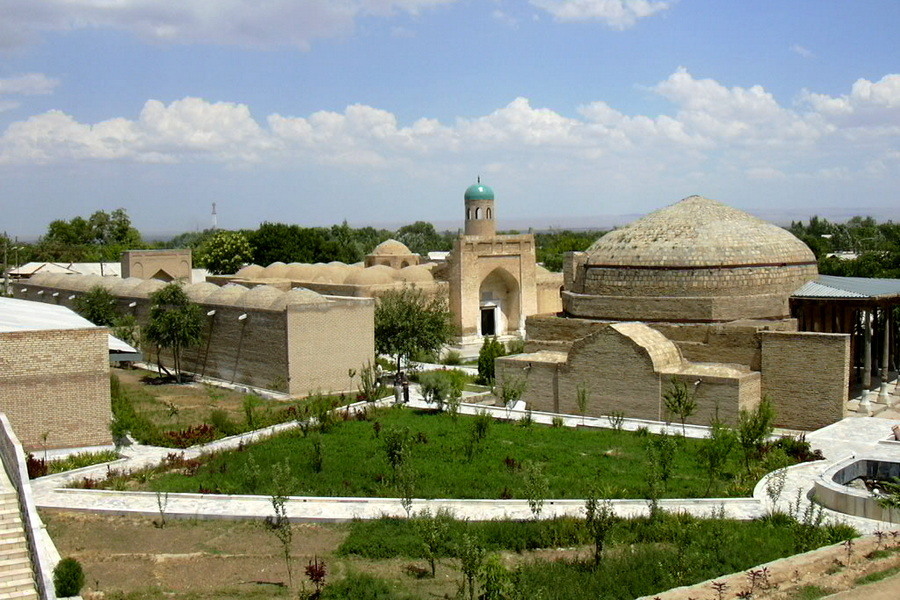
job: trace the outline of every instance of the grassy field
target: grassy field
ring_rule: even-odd
[[[311,598],[313,589],[303,571],[314,558],[325,562],[327,575],[322,600],[404,600],[438,598],[468,598],[457,550],[465,533],[496,558],[507,599],[582,600],[625,600],[732,572],[743,572],[763,562],[852,536],[848,528],[817,529],[816,535],[800,535],[797,522],[736,522],[718,519],[700,520],[682,516],[662,515],[654,521],[647,518],[618,522],[610,532],[602,564],[595,568],[582,520],[471,523],[452,521],[449,534],[437,549],[435,577],[431,577],[417,520],[388,519],[347,524],[295,524],[290,549],[294,588],[289,590],[285,564],[279,543],[260,522],[194,521],[169,521],[164,528],[155,527],[149,519],[42,511],[42,517],[63,555],[76,557],[85,566],[87,587],[104,592],[109,600],[165,599],[174,600],[248,600],[258,598]],[[484,590],[485,574],[476,577],[476,596]],[[888,557],[880,568],[893,564]],[[771,598],[761,592],[753,598]]]
[[[282,422],[308,417],[315,413],[315,405],[321,405],[328,408],[352,402],[355,398],[339,396],[322,396],[318,398],[286,401],[265,399],[255,395],[194,382],[185,384],[162,383],[154,373],[142,370],[116,369],[111,380],[111,394],[115,434],[120,435],[127,430],[140,443],[177,448],[205,442]]]
[[[176,460],[152,471],[106,481],[103,487],[178,492],[269,494],[278,491],[291,495],[363,496],[397,497],[401,495],[403,481],[411,481],[411,495],[427,498],[528,498],[527,478],[531,465],[539,465],[539,478],[546,481],[546,498],[582,498],[597,484],[608,498],[646,498],[649,472],[648,443],[657,436],[620,431],[559,428],[488,420],[401,408],[371,410],[367,420],[338,421],[324,433],[303,434],[296,430],[234,451],[210,455],[186,465]],[[671,441],[672,474],[666,485],[659,487],[660,497],[699,497],[707,488],[706,477],[694,457],[702,441],[675,437]],[[745,496],[756,479],[746,477],[736,454],[728,464],[729,481],[714,493]],[[393,469],[388,459],[389,440],[404,439],[402,472]],[[478,443],[472,439],[480,420],[486,431]]]

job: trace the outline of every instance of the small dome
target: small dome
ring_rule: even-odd
[[[126,296],[133,295],[133,290],[145,280],[135,277],[128,277],[119,281],[115,289],[110,291],[113,293],[119,295]]]
[[[377,265],[353,273],[346,279],[345,283],[349,285],[376,285],[389,284],[394,282],[394,278],[391,273],[395,270],[383,265]]]
[[[476,200],[494,200],[494,191],[488,186],[484,185],[479,182],[468,187],[465,192],[464,197],[465,201]]]
[[[241,296],[239,305],[244,308],[251,308],[264,309],[268,308],[286,293],[271,286],[265,285],[260,285],[252,288]]]
[[[282,278],[286,277],[287,267],[284,262],[274,262],[265,268],[261,276],[264,278]]]
[[[284,277],[293,281],[309,281],[311,276],[315,273],[316,268],[309,264],[295,263],[291,263],[287,265]]]
[[[417,266],[409,266],[399,270],[398,278],[404,281],[412,283],[421,283],[432,282],[434,279],[429,269],[422,266]]]
[[[408,247],[399,241],[392,239],[388,239],[375,247],[371,253],[371,255],[377,256],[398,255],[410,255],[412,253]]]
[[[102,284],[103,278],[98,275],[79,275],[77,276],[73,276],[73,284],[69,287],[74,290],[81,291],[87,291],[94,287]]]
[[[130,291],[131,296],[143,298],[147,298],[154,292],[165,287],[166,283],[160,280],[154,279],[146,279],[148,280],[143,280]]]
[[[281,297],[276,299],[268,308],[275,310],[284,310],[288,304],[309,304],[326,302],[328,301],[324,296],[306,288],[296,287],[287,292],[283,293]]]
[[[254,279],[262,277],[265,269],[259,265],[254,264],[243,267],[237,271],[236,276],[237,277],[248,279]]]
[[[185,286],[184,291],[192,301],[199,303],[204,303],[208,297],[219,289],[219,286],[206,281]]]
[[[208,295],[205,301],[208,304],[229,305],[233,306],[238,305],[243,296],[249,291],[246,287],[236,284],[228,284],[222,287]]]
[[[59,274],[37,272],[28,279],[28,283],[48,287],[53,287],[55,284],[55,280],[61,275]]]

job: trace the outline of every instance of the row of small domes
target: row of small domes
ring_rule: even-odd
[[[326,284],[369,285],[390,284],[395,282],[426,283],[434,280],[429,265],[413,265],[398,269],[383,265],[374,265],[366,268],[360,263],[350,265],[338,262],[310,264],[276,262],[264,267],[257,265],[245,266],[235,274],[238,278],[251,280],[270,279],[284,279],[293,281]]]
[[[190,299],[197,303],[259,309],[282,310],[289,304],[306,304],[328,302],[325,296],[304,288],[295,288],[286,292],[267,285],[262,285],[251,288],[236,284],[220,286],[207,282],[184,285],[183,289]],[[122,296],[136,298],[147,298],[154,292],[164,287],[167,283],[154,279],[146,280],[135,278],[102,277],[97,275],[39,274],[30,277],[29,283],[44,287],[61,289],[77,292],[86,292],[96,286],[101,286],[115,296]]]

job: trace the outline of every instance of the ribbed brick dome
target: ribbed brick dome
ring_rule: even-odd
[[[587,265],[604,265],[650,267],[673,267],[774,265],[814,263],[815,257],[807,245],[784,229],[717,201],[699,196],[691,196],[672,205],[654,212],[622,228],[613,231],[600,238],[587,251]]]
[[[786,230],[716,201],[698,196],[691,196],[603,236],[569,266],[566,287],[563,293],[564,310],[570,315],[592,318],[626,320],[720,321],[750,318],[782,318],[788,314],[788,298],[793,291],[817,276],[817,262],[809,248]]]

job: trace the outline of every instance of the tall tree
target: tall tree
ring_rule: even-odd
[[[115,297],[105,288],[99,285],[91,288],[84,294],[76,298],[74,302],[75,310],[82,316],[96,325],[110,327],[115,326],[118,316],[115,306]]]
[[[390,290],[378,298],[375,311],[375,343],[377,352],[395,356],[398,371],[403,358],[409,359],[412,354],[419,352],[436,352],[451,339],[453,332],[450,313],[445,299],[439,296],[430,295],[417,288],[407,287],[397,290]]]
[[[252,260],[252,249],[245,235],[241,232],[227,231],[218,231],[204,241],[197,253],[197,264],[208,269],[211,274],[233,274],[245,264]]]
[[[171,283],[150,295],[150,305],[149,319],[144,331],[145,338],[157,348],[157,362],[160,369],[172,375],[162,364],[160,358],[160,350],[169,349],[172,353],[176,380],[182,382],[182,354],[184,349],[197,345],[201,339],[203,318],[200,306],[191,301],[179,283]]]

